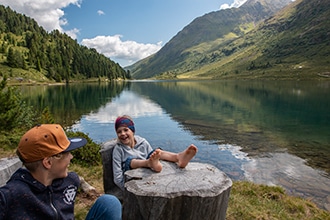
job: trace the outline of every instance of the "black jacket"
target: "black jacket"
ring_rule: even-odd
[[[78,175],[75,173],[70,172],[66,178],[54,180],[51,186],[45,186],[33,178],[29,171],[23,168],[19,168],[10,178],[6,185],[0,188],[0,220],[9,219],[13,219],[17,220],[22,219],[41,219],[50,220],[55,219],[64,220],[74,219],[74,200],[80,183]]]

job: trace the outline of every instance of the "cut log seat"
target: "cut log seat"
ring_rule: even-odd
[[[112,139],[103,143],[101,146],[101,150],[100,151],[102,160],[103,172],[103,181],[104,191],[106,194],[110,194],[115,195],[118,199],[122,201],[123,199],[123,193],[121,189],[114,183],[113,178],[113,167],[112,160],[113,162],[112,155],[113,149],[116,144],[116,139]]]
[[[123,219],[150,219],[164,220],[175,219],[180,220],[185,219],[194,220],[209,219],[207,220],[220,219],[225,219],[232,182],[228,176],[215,167],[211,165],[203,163],[190,162],[186,168],[181,169],[174,163],[161,161],[163,168],[162,172],[156,173],[149,169],[143,168],[136,169],[125,172],[126,181],[125,186],[124,198]]]
[[[210,220],[225,220],[232,183],[231,179],[224,173],[212,165],[204,163],[190,162],[184,170],[180,168],[174,163],[161,161],[163,168],[162,172],[158,173],[146,168],[133,169],[125,172],[125,192],[121,191],[113,182],[112,156],[113,148],[116,144],[116,140],[114,139],[104,143],[100,149],[103,166],[103,181],[105,193],[117,196],[123,204],[123,219],[146,220],[148,219],[153,220],[180,220],[184,219],[195,220],[205,219]]]

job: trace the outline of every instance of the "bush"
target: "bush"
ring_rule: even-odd
[[[5,76],[4,78],[0,83],[0,144],[2,148],[7,150],[16,148],[22,135],[36,124],[50,124],[55,122],[52,115],[47,107],[44,109],[42,113],[35,111],[31,106],[27,106],[22,100],[19,92],[16,87],[7,87],[6,84],[7,80]],[[101,164],[100,146],[92,141],[86,134],[79,132],[67,131],[67,137],[73,137],[77,136],[86,138],[88,142],[87,145],[72,152],[74,157],[73,162],[85,167],[96,166]]]
[[[19,141],[22,135],[39,121],[38,112],[34,110],[31,106],[27,106],[25,102],[22,101],[21,94],[16,87],[7,87],[7,80],[6,75],[0,83],[0,139],[0,144],[3,149],[11,149],[16,148]]]
[[[101,148],[99,144],[97,144],[91,140],[88,136],[82,132],[78,132],[68,131],[66,132],[68,137],[83,137],[87,139],[87,145],[83,147],[78,149],[71,152],[74,157],[72,160],[72,163],[81,165],[82,166],[87,167],[100,165],[102,163],[101,161],[100,148]]]
[[[38,121],[37,113],[21,99],[21,94],[16,87],[7,87],[7,78],[5,77],[0,83],[0,104],[1,102],[0,109],[0,130],[5,131],[11,131],[18,128],[25,130],[29,129]]]

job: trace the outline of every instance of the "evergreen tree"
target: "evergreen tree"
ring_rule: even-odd
[[[31,108],[26,106],[26,104],[22,101],[21,96],[19,92],[16,87],[6,87],[7,82],[7,78],[5,77],[0,83],[0,104],[1,102],[0,109],[0,131],[9,131],[17,127],[19,128],[23,127],[26,128],[30,128],[34,121],[35,116]]]
[[[12,47],[10,47],[8,51],[7,58],[7,62],[8,66],[13,67],[15,67],[16,63],[15,65],[15,58],[14,51]]]
[[[0,49],[0,53],[7,57],[7,62],[4,64],[14,68],[21,68],[26,69],[33,68],[39,71],[47,71],[46,76],[50,79],[58,81],[67,80],[75,78],[77,74],[85,76],[87,78],[96,77],[108,77],[109,79],[122,78],[127,78],[126,73],[121,66],[103,55],[98,53],[95,49],[91,49],[81,45],[67,35],[61,33],[57,30],[48,33],[42,28],[32,19],[23,15],[13,11],[8,7],[6,8],[0,4],[0,32],[3,39]]]
[[[24,59],[22,55],[19,51],[15,50],[11,47],[8,51],[7,60],[8,66],[12,67],[13,68],[24,68]]]

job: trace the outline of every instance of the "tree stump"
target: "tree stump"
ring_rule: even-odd
[[[123,199],[123,193],[121,189],[114,183],[113,176],[113,166],[112,161],[113,161],[112,157],[113,153],[113,148],[115,147],[116,143],[116,139],[111,139],[101,145],[101,149],[100,151],[102,160],[103,172],[103,181],[104,191],[106,194],[110,194],[115,195],[122,203]]]
[[[218,219],[225,219],[228,205],[230,191],[232,184],[231,179],[224,173],[212,165],[201,163],[190,162],[185,169],[181,169],[174,163],[161,161],[163,168],[162,172],[156,173],[149,169],[142,168],[126,171],[125,176],[126,179],[124,197],[123,219],[133,219],[137,220],[141,219],[164,220],[168,220],[172,219],[179,220],[187,219],[192,220],[198,220],[205,219],[209,220]]]

